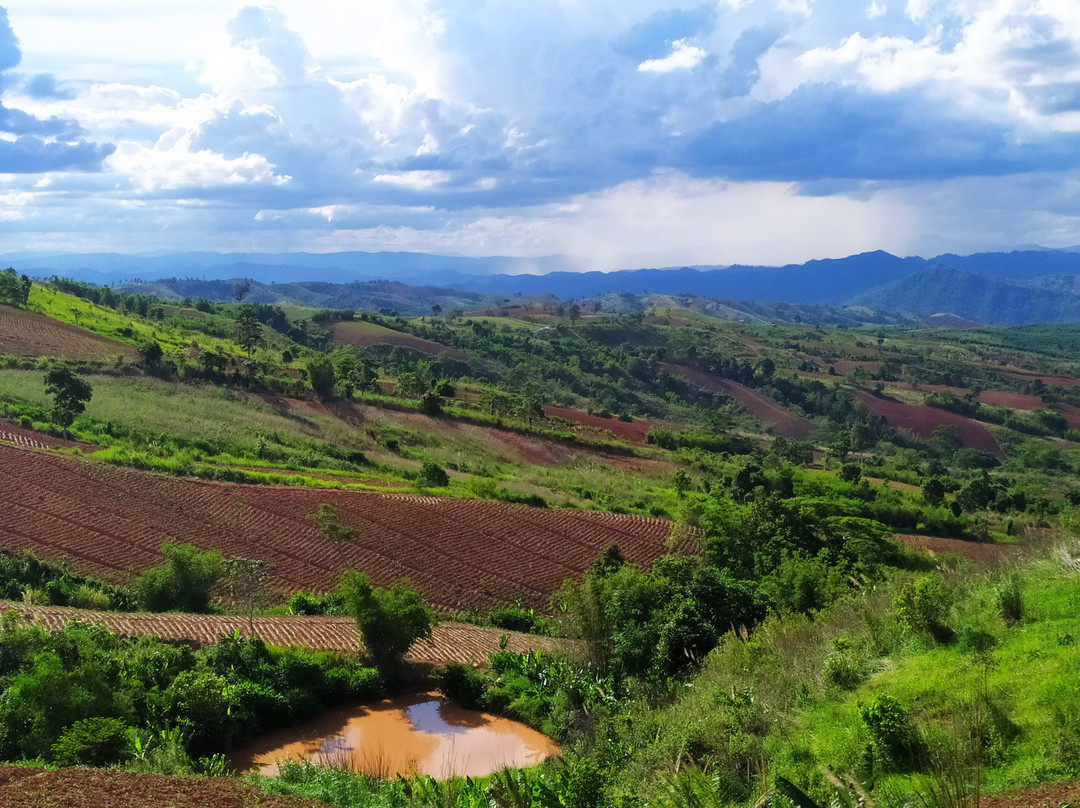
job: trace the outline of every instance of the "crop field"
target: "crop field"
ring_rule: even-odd
[[[638,419],[628,422],[621,421],[617,418],[606,418],[590,415],[585,412],[564,407],[546,405],[542,408],[546,416],[559,418],[593,429],[603,430],[609,432],[616,437],[638,445],[644,445],[650,424],[646,420]]]
[[[806,439],[813,429],[813,423],[789,412],[770,398],[739,383],[702,371],[680,365],[662,364],[663,369],[669,373],[682,378],[707,390],[723,393],[738,401],[746,411],[766,425],[772,434],[798,439]]]
[[[120,355],[131,362],[139,357],[133,347],[92,333],[36,312],[0,305],[0,355],[10,355],[22,357],[61,357],[73,360],[104,361]]]
[[[0,803],[7,808],[131,808],[197,806],[204,808],[329,808],[326,804],[298,797],[269,795],[234,778],[175,777],[121,771],[114,769],[94,769],[72,768],[53,770],[16,766],[0,767]]]
[[[38,625],[49,631],[59,631],[71,620],[83,620],[105,627],[109,632],[128,637],[153,636],[161,639],[210,644],[218,642],[222,636],[250,636],[252,624],[255,634],[270,646],[298,646],[317,650],[338,651],[356,654],[360,648],[356,623],[351,617],[285,616],[255,616],[250,623],[247,617],[218,615],[99,612],[57,607],[28,607],[22,604],[0,601],[0,612],[14,610],[21,615],[24,622]],[[466,624],[448,622],[435,625],[432,640],[417,642],[407,656],[408,661],[426,665],[444,665],[451,662],[479,665],[485,662],[490,654],[500,650],[501,638],[506,637],[506,649],[515,653],[572,649],[575,645],[570,641]]]
[[[424,354],[435,355],[444,353],[452,358],[462,360],[467,358],[465,354],[454,348],[385,327],[377,324],[360,321],[346,321],[335,324],[333,331],[335,341],[343,344],[364,347],[375,344],[397,345],[410,348]]]
[[[995,406],[1027,411],[1043,410],[1046,406],[1040,397],[1004,391],[984,391],[979,394],[979,403]]]
[[[934,429],[942,425],[954,425],[964,446],[989,452],[1000,456],[1001,450],[985,426],[971,419],[949,411],[926,406],[906,404],[878,397],[862,392],[858,392],[859,399],[864,402],[872,414],[884,417],[890,427],[898,429],[907,429],[924,439],[932,436]]]
[[[0,468],[5,469],[5,485],[0,493],[0,541],[11,551],[31,550],[48,561],[66,559],[77,571],[119,581],[161,562],[160,544],[167,539],[221,550],[225,555],[261,559],[269,563],[274,587],[280,591],[330,589],[347,564],[367,572],[376,584],[385,585],[408,576],[433,606],[448,611],[520,601],[541,608],[565,578],[581,574],[605,547],[616,542],[630,561],[644,566],[663,553],[671,523],[658,518],[572,510],[549,510],[485,501],[347,491],[211,483],[161,476],[86,460],[0,445]],[[335,544],[323,536],[312,516],[324,502],[338,509],[340,523],[359,531],[355,539]]]

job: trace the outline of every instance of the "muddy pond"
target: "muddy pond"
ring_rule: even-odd
[[[230,755],[230,765],[238,771],[258,770],[269,777],[276,774],[279,760],[306,760],[316,764],[341,767],[383,778],[416,771],[442,779],[452,776],[482,776],[508,767],[532,766],[560,750],[549,738],[524,725],[505,718],[461,708],[432,693],[393,698],[372,704],[331,710],[311,723],[269,734]]]

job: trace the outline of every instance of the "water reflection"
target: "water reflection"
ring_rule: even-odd
[[[343,767],[384,778],[414,771],[442,778],[454,775],[481,776],[508,766],[516,767],[533,765],[560,750],[545,736],[521,724],[494,715],[463,709],[429,693],[387,700],[374,704],[330,711],[311,723],[269,735],[231,756],[231,765],[241,771],[256,769],[271,776],[277,773],[277,762],[290,759]]]

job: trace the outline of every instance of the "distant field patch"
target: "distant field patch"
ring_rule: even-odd
[[[971,419],[952,412],[927,406],[906,404],[875,396],[858,390],[856,393],[873,415],[884,417],[889,426],[895,429],[907,429],[921,438],[930,438],[937,427],[943,425],[955,426],[964,446],[979,449],[1000,456],[1002,451],[985,426]]]
[[[435,355],[444,353],[454,359],[463,360],[467,359],[466,354],[454,348],[398,331],[373,323],[361,321],[343,321],[335,324],[333,331],[335,341],[343,344],[361,347],[377,344],[395,345],[410,348],[424,354]]]
[[[604,418],[599,416],[591,415],[586,412],[569,408],[546,405],[542,408],[546,416],[558,418],[585,426],[592,429],[605,430],[617,437],[639,445],[644,445],[650,424],[645,420],[637,419],[628,422],[622,421],[617,418]]]
[[[801,440],[807,438],[813,430],[813,423],[789,412],[776,402],[764,395],[750,388],[738,383],[707,372],[679,365],[665,363],[660,366],[667,372],[680,377],[709,391],[723,393],[738,401],[746,411],[766,425],[772,434]]]
[[[102,361],[121,355],[131,362],[139,357],[133,347],[86,331],[75,326],[60,322],[37,312],[0,305],[0,355],[11,355],[23,357],[58,357],[82,361]]]
[[[603,549],[616,542],[628,560],[645,567],[665,551],[670,522],[656,518],[585,511],[530,508],[489,501],[348,491],[197,482],[0,444],[0,468],[5,469],[5,484],[0,491],[0,536],[6,550],[30,550],[51,561],[66,559],[78,571],[120,581],[161,561],[159,546],[166,539],[219,549],[227,556],[257,558],[270,562],[274,588],[283,591],[331,589],[346,564],[365,571],[381,586],[408,576],[434,606],[450,612],[470,607],[484,608],[515,601],[542,609],[565,578],[582,574]],[[336,546],[323,537],[310,517],[323,502],[337,507],[341,522],[360,531],[356,540]]]
[[[1000,407],[1029,411],[1044,409],[1045,405],[1040,397],[1004,391],[985,391],[979,394],[979,403]]]

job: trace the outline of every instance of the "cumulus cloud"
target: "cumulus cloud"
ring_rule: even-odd
[[[10,108],[0,102],[0,173],[35,173],[66,170],[97,170],[103,161],[115,148],[110,145],[101,145],[83,140],[83,130],[75,120],[52,117],[43,120],[17,108]],[[0,90],[12,82],[2,74],[18,66],[21,60],[21,50],[4,8],[0,7]]]
[[[29,77],[15,74],[20,49],[5,18],[0,26],[0,68],[7,106],[0,110],[0,166],[17,164],[54,172],[104,166],[102,182],[49,174],[53,185],[25,191],[44,201],[75,192],[156,206],[153,221],[197,222],[202,203],[216,232],[233,225],[240,241],[250,232],[314,240],[310,246],[374,244],[431,249],[520,252],[568,245],[610,258],[629,242],[646,254],[648,237],[673,256],[677,251],[660,229],[639,227],[662,207],[708,228],[680,202],[676,189],[753,230],[739,206],[767,218],[765,200],[815,227],[784,229],[804,247],[791,260],[864,242],[816,239],[819,209],[861,220],[880,244],[918,245],[919,197],[971,199],[966,181],[1016,187],[1015,178],[1064,176],[1080,159],[1080,5],[1062,0],[866,0],[727,0],[674,6],[661,0],[536,0],[506,13],[496,5],[455,0],[396,0],[382,4],[278,0],[277,7],[248,4],[225,21],[195,4],[203,27],[219,34],[196,65],[159,70],[152,82],[66,72],[63,67],[36,61]],[[1030,226],[1055,243],[1080,243],[1063,235],[1076,222],[1057,212]],[[673,220],[664,226],[699,251],[721,247]],[[906,236],[891,240],[876,224],[903,220]],[[573,217],[585,217],[593,226],[575,231]],[[958,207],[953,224],[973,215]]]
[[[685,40],[676,40],[672,45],[672,50],[670,54],[663,58],[647,60],[639,64],[637,68],[639,72],[665,73],[693,68],[699,64],[706,56],[706,52],[702,49],[690,44]]]

